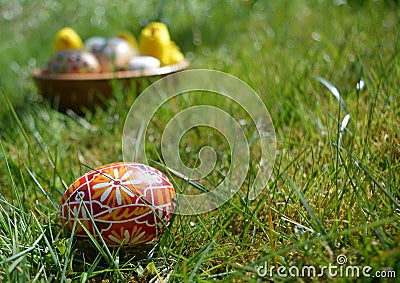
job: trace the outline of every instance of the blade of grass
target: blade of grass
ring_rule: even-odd
[[[39,221],[35,215],[33,213],[32,216],[33,216],[37,226],[41,232],[41,235],[43,235],[43,239],[49,252],[53,262],[55,264],[57,271],[61,276],[61,282],[67,282],[67,279],[62,272],[62,270],[59,258],[57,253],[53,248],[52,241],[49,241],[46,236],[44,231]]]
[[[311,218],[316,226],[318,232],[324,235],[328,234],[322,225],[319,219],[316,215],[306,199],[302,193],[297,187],[296,185],[290,177],[286,174],[285,175],[285,176],[288,181],[291,185],[300,199],[300,200],[305,207],[309,214],[310,214]]]
[[[203,250],[199,251],[199,252],[197,255],[193,256],[192,260],[189,260],[189,264],[194,258],[199,257],[199,258],[195,264],[192,271],[191,272],[188,279],[189,282],[193,282],[195,276],[198,269],[204,260],[204,259],[209,251],[213,246],[215,244],[215,240],[213,239]]]
[[[7,105],[9,108],[13,117],[15,120],[26,142],[27,142],[28,148],[32,148],[29,137],[28,136],[15,110],[7,96],[1,89],[0,91],[6,101]]]
[[[58,210],[58,203],[46,192],[37,179],[33,173],[28,167],[25,163],[23,163],[25,167],[25,168],[33,180],[34,182],[40,190],[43,195],[48,199],[53,206],[55,210]]]
[[[21,257],[22,257],[30,252],[35,249],[38,244],[43,237],[43,234],[41,234],[30,247],[25,250],[13,255],[5,260],[0,262],[0,265],[13,261]]]
[[[341,107],[342,107],[343,111],[347,114],[349,113],[346,108],[343,101],[341,96],[338,90],[332,83],[325,79],[317,76],[315,78],[327,88],[329,88],[328,89],[336,99]]]

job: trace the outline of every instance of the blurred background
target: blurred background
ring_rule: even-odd
[[[303,74],[302,78],[316,74],[333,78],[339,70],[346,73],[341,79],[345,79],[354,84],[365,64],[380,64],[389,58],[396,47],[398,35],[397,21],[398,11],[397,1],[328,0],[274,1],[197,1],[126,1],[117,3],[113,1],[84,2],[80,1],[35,1],[25,0],[17,1],[1,0],[0,7],[1,40],[0,44],[1,88],[17,103],[37,99],[30,77],[31,68],[40,67],[46,64],[52,54],[52,43],[55,33],[64,26],[73,27],[84,40],[95,35],[110,37],[115,35],[120,29],[128,29],[137,36],[146,23],[157,20],[166,23],[174,40],[196,68],[210,68],[229,72],[257,87],[256,91],[264,92],[267,83],[288,85],[291,81],[290,75],[294,72]],[[370,62],[371,57],[378,52],[382,62]]]

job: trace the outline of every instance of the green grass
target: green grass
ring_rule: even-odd
[[[400,58],[399,47],[400,7],[393,1],[350,1],[342,5],[335,5],[338,1],[178,1],[166,1],[160,14],[158,1],[99,2],[95,4],[83,4],[79,1],[0,1],[1,42],[0,111],[0,279],[4,282],[148,282],[157,279],[172,282],[209,282],[217,280],[228,282],[257,282],[268,279],[257,276],[256,269],[267,261],[268,266],[313,266],[318,267],[336,264],[336,256],[344,254],[352,266],[371,266],[373,271],[394,270],[400,277],[400,192],[400,133]],[[122,160],[121,139],[125,118],[137,94],[117,87],[107,106],[79,116],[73,113],[62,114],[52,109],[39,95],[30,77],[32,68],[44,65],[50,56],[52,37],[62,26],[73,26],[83,38],[99,34],[110,36],[122,28],[129,28],[137,35],[144,23],[159,18],[168,24],[173,38],[192,62],[192,68],[208,68],[227,72],[245,81],[259,94],[271,114],[277,136],[277,157],[268,186],[255,201],[246,199],[246,190],[255,178],[256,150],[242,192],[216,210],[201,215],[185,216],[175,215],[170,226],[156,245],[127,250],[108,249],[94,241],[81,242],[65,232],[58,218],[57,209],[64,190],[91,167]],[[217,132],[200,129],[187,133],[181,143],[182,153],[190,145],[191,152],[181,156],[187,164],[196,164],[198,149],[205,144],[214,145],[218,158],[216,170],[200,184],[210,188],[225,176],[231,151]],[[153,122],[154,147],[147,150],[150,159],[158,160],[159,134],[172,114],[167,110],[159,112]],[[371,282],[378,278],[293,278],[281,278],[275,273],[275,281],[348,281]],[[324,78],[338,89],[350,118],[348,125],[340,129],[346,114],[328,88],[316,78]],[[206,93],[203,102],[223,108],[234,116],[244,114],[233,106]],[[184,181],[174,178],[177,190],[197,190]],[[247,137],[253,137],[254,125],[243,126]],[[183,98],[178,107],[184,108],[193,103]],[[366,83],[364,88],[358,90],[356,86],[361,79]],[[251,145],[256,149],[258,144],[256,139]]]

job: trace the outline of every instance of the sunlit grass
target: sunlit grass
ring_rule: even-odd
[[[343,254],[353,266],[372,266],[374,270],[400,270],[399,203],[400,118],[399,79],[400,75],[399,46],[400,9],[394,1],[350,1],[346,4],[333,4],[346,1],[195,1],[184,3],[165,1],[163,13],[159,14],[157,1],[138,1],[115,4],[111,3],[82,4],[78,1],[3,1],[0,7],[0,22],[2,26],[0,94],[1,175],[0,183],[0,279],[5,282],[54,282],[70,280],[79,282],[128,281],[208,282],[214,280],[256,282],[266,279],[257,276],[257,268],[267,262],[268,266],[326,266],[336,263],[337,256]],[[218,209],[201,215],[174,216],[171,224],[156,245],[129,250],[110,250],[94,241],[78,242],[64,231],[58,219],[57,208],[64,190],[91,167],[122,160],[121,137],[126,115],[136,96],[134,91],[115,90],[115,96],[105,107],[80,115],[70,112],[63,114],[51,109],[48,102],[42,100],[29,76],[32,68],[44,65],[50,56],[52,35],[63,26],[73,26],[84,38],[100,34],[110,37],[121,28],[128,28],[137,34],[143,24],[160,16],[169,25],[173,37],[192,62],[192,68],[209,68],[227,72],[245,81],[258,93],[270,112],[277,136],[277,155],[271,179],[261,195],[253,202],[246,197],[246,189],[254,182],[257,158],[256,152],[242,191]],[[214,142],[219,159],[214,174],[199,183],[206,188],[216,184],[225,176],[230,153],[220,134],[201,130],[188,132],[181,144],[182,159],[189,164],[197,164],[197,151],[203,143]],[[154,146],[147,148],[150,159],[159,162],[159,134],[172,114],[161,110],[153,121]],[[207,93],[202,102],[225,108],[235,116],[242,112]],[[340,92],[345,109],[339,105],[332,92],[318,78],[328,80]],[[177,190],[197,190],[185,181],[176,179]],[[329,281],[325,278],[289,278],[295,281]],[[253,136],[254,128],[249,123],[244,127],[247,138]],[[177,106],[186,107],[192,103],[183,96]],[[351,280],[372,282],[373,278],[359,277]],[[346,114],[350,115],[347,125],[343,123]],[[284,280],[275,273],[274,281]],[[347,281],[344,277],[331,279]],[[364,88],[357,87],[362,80]]]

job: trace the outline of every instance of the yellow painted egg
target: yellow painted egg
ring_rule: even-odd
[[[53,73],[96,73],[100,72],[100,65],[98,59],[92,54],[86,51],[82,50],[64,50],[56,53],[50,60],[45,68],[44,72]]]
[[[175,189],[165,174],[154,168],[143,164],[131,162],[119,162],[105,165],[97,168],[85,174],[76,180],[64,193],[59,210],[61,221],[71,233],[76,222],[75,237],[89,237],[81,225],[85,226],[90,233],[99,239],[100,235],[96,231],[95,226],[107,245],[111,247],[122,246],[135,246],[149,242],[157,238],[169,223],[175,208]],[[81,224],[77,223],[78,218]]]
[[[130,31],[126,30],[123,30],[118,33],[117,37],[125,40],[129,43],[133,50],[137,50],[138,52],[138,45],[137,41],[135,37]]]

